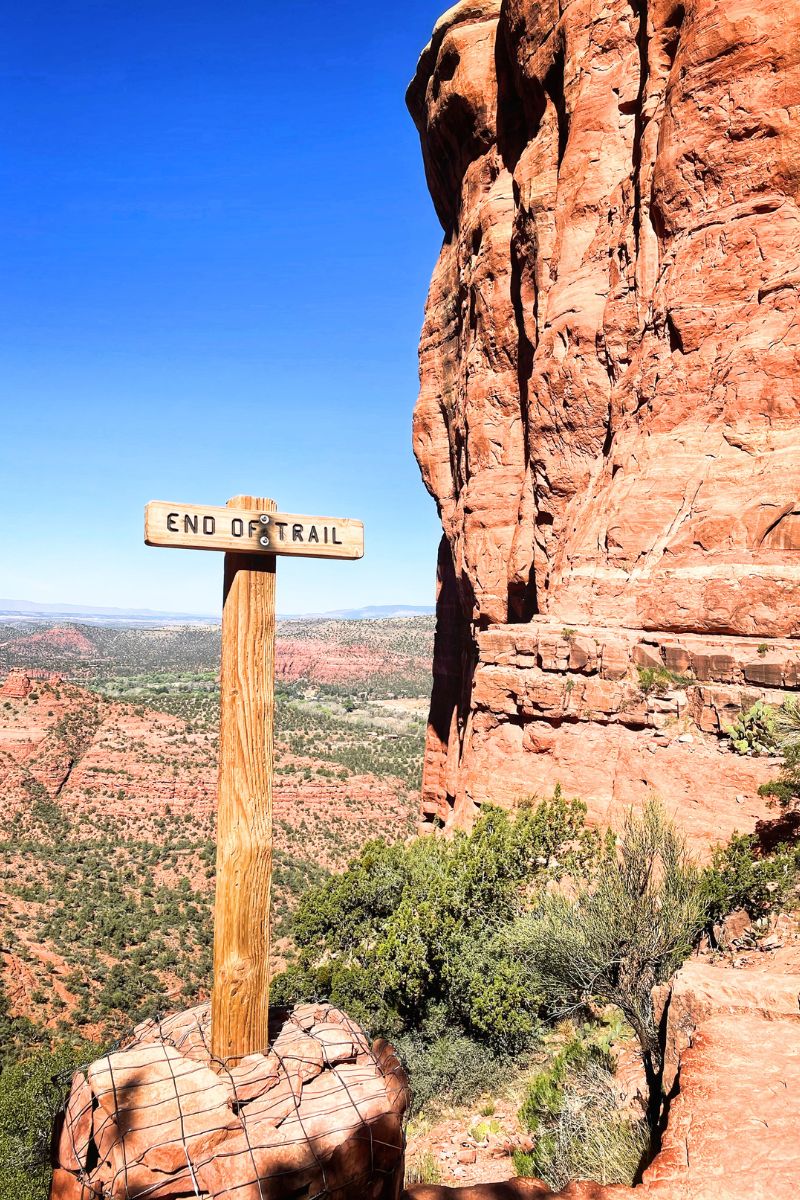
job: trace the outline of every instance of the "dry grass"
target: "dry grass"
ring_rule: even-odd
[[[561,1093],[559,1111],[540,1127],[535,1148],[532,1154],[515,1154],[515,1168],[522,1175],[531,1175],[541,1178],[554,1190],[559,1190],[574,1180],[590,1180],[603,1184],[633,1184],[651,1142],[646,1120],[632,1121],[619,1112],[614,1074],[600,1062],[589,1062],[584,1069],[569,1076]]]

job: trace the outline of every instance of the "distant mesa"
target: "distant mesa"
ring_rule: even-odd
[[[12,644],[18,652],[23,647],[37,648],[43,650],[64,651],[73,655],[88,656],[96,653],[96,649],[92,642],[76,625],[68,624],[58,624],[38,632],[14,639]]]

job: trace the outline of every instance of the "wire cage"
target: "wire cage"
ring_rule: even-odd
[[[230,1064],[213,1060],[210,1051],[210,1006],[206,1004],[168,1018],[146,1021],[116,1050],[74,1074],[69,1098],[54,1127],[52,1200],[192,1200],[356,1200],[397,1200],[402,1189],[404,1158],[403,1118],[409,1104],[408,1078],[392,1047],[382,1039],[371,1044],[363,1030],[332,1004],[321,1002],[271,1012],[270,1048]]]

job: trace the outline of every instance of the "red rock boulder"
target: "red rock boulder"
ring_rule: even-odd
[[[252,1055],[229,1067],[212,1063],[208,1052],[210,1016],[207,1004],[162,1022],[145,1022],[125,1046],[76,1074],[65,1112],[55,1132],[52,1200],[88,1200],[97,1195],[122,1200],[172,1200],[193,1195],[208,1200],[272,1200],[292,1196],[396,1200],[402,1187],[404,1151],[402,1122],[408,1099],[406,1077],[390,1046],[380,1041],[371,1047],[361,1029],[329,1004],[307,1004],[296,1009],[283,1024],[267,1053]]]

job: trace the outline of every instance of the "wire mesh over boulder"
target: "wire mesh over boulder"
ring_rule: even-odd
[[[329,1003],[313,1003],[274,1015],[269,1050],[227,1066],[212,1061],[210,1053],[210,1009],[207,1004],[166,1019],[142,1023],[121,1048],[75,1074],[66,1108],[56,1125],[51,1200],[93,1200],[97,1198],[167,1200],[195,1197],[204,1200],[362,1200],[397,1200],[402,1188],[404,1157],[403,1117],[408,1103],[408,1080],[392,1048],[382,1040],[371,1045],[362,1029]]]

